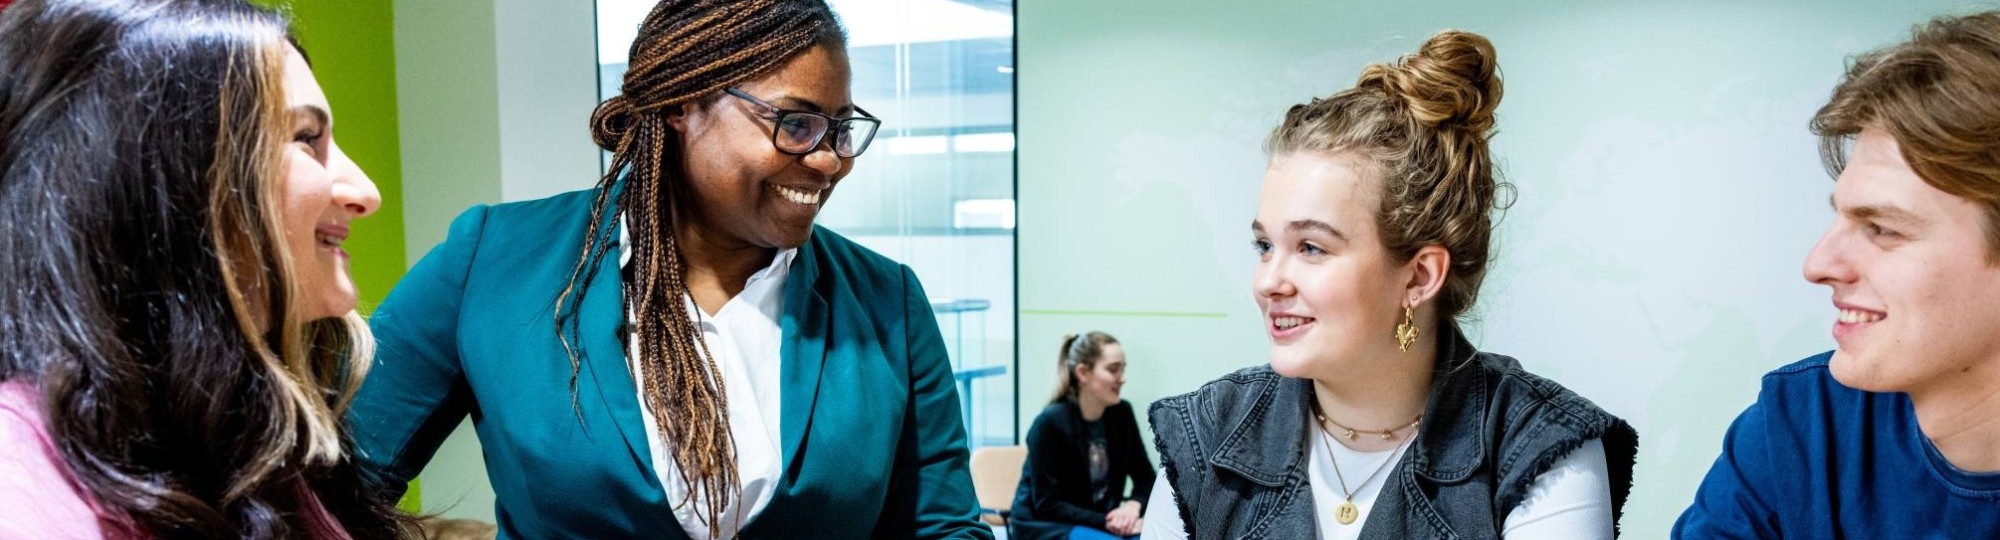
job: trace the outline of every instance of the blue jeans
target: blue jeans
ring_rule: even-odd
[[[1087,526],[1079,525],[1073,527],[1069,535],[1069,540],[1140,540],[1140,535],[1125,536],[1121,537],[1105,531]]]

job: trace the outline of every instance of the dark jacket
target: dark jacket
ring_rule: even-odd
[[[1106,514],[1125,500],[1137,500],[1143,506],[1150,494],[1156,479],[1156,472],[1146,453],[1132,406],[1124,401],[1105,409],[1102,418],[1108,464],[1106,479],[1108,492],[1125,495],[1126,480],[1132,480],[1133,488],[1130,497],[1114,497],[1111,506],[1100,506],[1093,501],[1088,463],[1088,440],[1087,427],[1079,406],[1072,400],[1061,400],[1046,406],[1031,424],[1027,437],[1029,451],[1010,519],[1013,537],[1022,540],[1058,540],[1067,538],[1072,526],[1083,525],[1104,529]]]
[[[1418,439],[1393,469],[1362,529],[1361,539],[1425,539],[1498,538],[1501,526],[1539,475],[1572,450],[1592,439],[1601,439],[1606,453],[1615,522],[1629,494],[1638,436],[1631,426],[1556,383],[1525,372],[1513,358],[1474,351],[1454,327],[1440,337],[1438,362]],[[1199,391],[1156,401],[1150,415],[1162,460],[1190,538],[1314,538],[1316,504],[1308,482],[1308,438],[1314,390],[1311,381],[1280,376],[1267,365],[1238,371],[1205,385]]]

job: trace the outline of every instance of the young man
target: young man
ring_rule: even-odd
[[[1860,56],[1812,122],[1831,170],[1839,173],[1831,203],[1838,216],[1806,259],[1804,277],[1832,289],[1837,348],[1766,374],[1758,400],[1732,424],[1721,455],[1672,532],[1678,538],[2000,538],[2000,12],[1938,19],[1916,29],[1911,41]]]

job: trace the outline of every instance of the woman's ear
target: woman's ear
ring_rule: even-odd
[[[1412,276],[1404,289],[1409,302],[1406,306],[1422,305],[1433,299],[1441,292],[1451,265],[1451,255],[1442,245],[1423,245],[1407,264]]]
[[[681,104],[662,109],[661,113],[668,122],[671,128],[684,138],[687,134],[690,121],[689,114],[694,104]]]

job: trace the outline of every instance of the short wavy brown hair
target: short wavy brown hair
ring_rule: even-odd
[[[1914,27],[1911,40],[1862,54],[1851,61],[1844,78],[1811,122],[1812,131],[1821,138],[1821,157],[1830,174],[1837,176],[1845,167],[1850,143],[1863,129],[1880,129],[1898,141],[1902,157],[1925,183],[1941,191],[1975,202],[1985,210],[1988,263],[2000,264],[2000,10],[1967,15],[1942,17]]]

